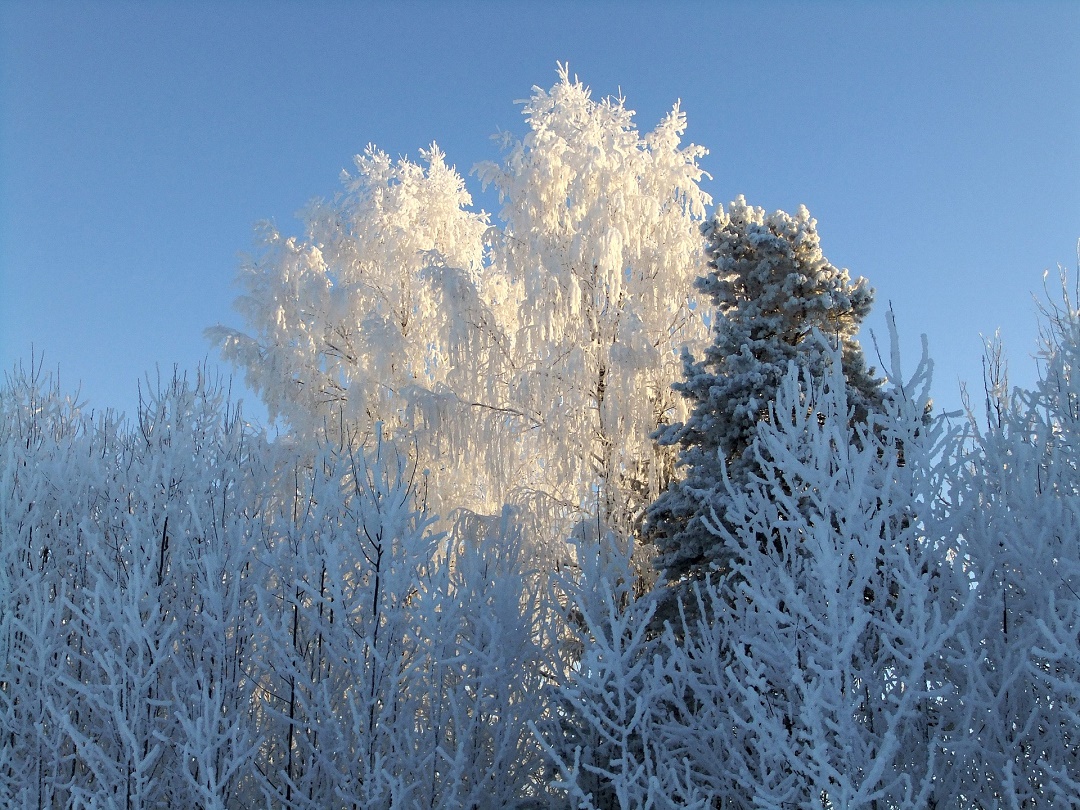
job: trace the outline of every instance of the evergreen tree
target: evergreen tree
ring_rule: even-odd
[[[726,567],[722,535],[707,529],[705,519],[723,521],[729,496],[721,484],[724,468],[735,489],[745,487],[760,463],[749,450],[759,422],[769,420],[769,407],[792,361],[818,379],[824,373],[829,342],[840,352],[852,418],[860,422],[881,404],[880,381],[867,366],[855,336],[872,303],[874,294],[863,277],[852,281],[847,271],[830,265],[821,250],[815,221],[803,206],[792,216],[780,210],[767,217],[763,209],[749,206],[742,195],[704,227],[710,270],[695,283],[698,290],[709,296],[714,306],[713,341],[699,361],[684,349],[684,381],[673,386],[688,400],[691,414],[686,422],[675,422],[653,434],[661,445],[679,445],[679,465],[685,468],[685,477],[671,484],[649,509],[645,532],[657,547],[656,565],[663,580],[672,583],[698,578],[711,566]],[[827,344],[811,338],[816,330],[828,338]]]

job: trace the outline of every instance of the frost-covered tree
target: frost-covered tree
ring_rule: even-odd
[[[1007,377],[993,359],[1001,353],[992,349],[988,376],[987,423],[980,428],[973,418],[974,443],[961,474],[949,483],[954,513],[963,542],[959,548],[979,596],[977,609],[952,650],[960,700],[950,703],[950,725],[963,732],[956,742],[944,804],[989,807],[1061,807],[1074,805],[1080,790],[1080,609],[1080,387],[1080,314],[1063,278],[1061,301],[1045,308],[1041,380],[1030,390],[1007,391]]]
[[[653,447],[647,435],[665,420],[684,411],[669,387],[679,374],[679,347],[699,344],[706,334],[690,297],[692,280],[705,269],[698,227],[710,198],[699,189],[701,147],[679,145],[687,120],[677,105],[654,131],[640,135],[622,98],[593,101],[588,90],[562,67],[559,82],[548,92],[537,89],[523,110],[530,132],[521,140],[506,138],[504,162],[477,167],[482,180],[497,187],[504,206],[491,264],[515,294],[504,329],[514,334],[511,394],[514,409],[531,415],[537,423],[529,441],[529,455],[543,462],[528,465],[530,486],[573,511],[593,513],[607,530],[626,536],[638,526],[645,506],[664,488],[670,474],[671,454]]]
[[[484,268],[485,215],[467,212],[471,200],[461,178],[436,147],[422,153],[426,167],[403,158],[395,162],[372,146],[356,159],[356,176],[343,174],[345,191],[331,200],[313,202],[302,215],[308,228],[304,242],[264,227],[259,254],[241,268],[239,279],[244,294],[235,302],[251,334],[219,327],[207,331],[268,406],[271,418],[281,417],[300,446],[341,439],[346,427],[370,442],[379,424],[388,435],[411,440],[440,485],[428,494],[436,512],[467,504],[482,511],[492,505],[485,465],[475,463],[486,446],[498,457],[497,434],[484,429],[482,403],[498,398],[500,333],[477,286]]]
[[[825,335],[840,353],[854,420],[861,421],[880,405],[880,382],[867,367],[856,334],[872,303],[874,294],[863,277],[852,281],[847,272],[830,264],[822,253],[815,221],[802,206],[793,216],[781,211],[768,216],[739,197],[704,227],[710,269],[695,285],[715,306],[712,342],[697,360],[689,351],[684,356],[684,380],[674,387],[688,402],[692,413],[685,422],[676,421],[655,433],[660,445],[677,445],[684,478],[674,482],[648,509],[647,534],[657,547],[656,564],[663,580],[673,583],[698,577],[712,566],[726,567],[728,554],[721,536],[704,525],[712,508],[724,522],[727,489],[720,483],[725,473],[738,491],[760,468],[760,461],[748,451],[759,423],[770,420],[770,405],[792,361],[816,378],[825,373],[829,348],[811,337],[816,330]]]
[[[310,468],[302,456],[292,461],[292,498],[281,500],[278,515],[268,528],[266,587],[257,594],[259,612],[267,629],[259,665],[264,739],[261,760],[262,791],[279,806],[310,808],[354,803],[366,807],[392,806],[392,797],[404,791],[395,761],[385,761],[399,729],[392,718],[403,708],[404,671],[410,656],[409,618],[404,606],[411,599],[422,570],[433,563],[439,537],[430,532],[430,519],[416,509],[413,471],[381,443],[372,458],[348,445],[323,445]]]
[[[419,697],[413,730],[414,749],[431,756],[431,767],[412,770],[428,774],[428,783],[420,792],[424,807],[542,807],[550,794],[550,767],[529,725],[553,714],[551,684],[561,665],[552,655],[560,626],[538,572],[530,567],[528,549],[512,510],[496,518],[461,517],[467,525],[458,526],[443,565],[417,591],[414,613],[421,617],[422,639],[408,677]]]
[[[595,99],[564,68],[550,93],[537,88],[523,110],[529,132],[521,139],[506,138],[504,159],[478,167],[481,180],[499,190],[503,221],[490,226],[487,214],[473,212],[462,180],[434,147],[424,154],[427,168],[368,149],[342,196],[312,205],[304,215],[308,232],[303,242],[269,231],[262,255],[241,270],[242,297],[237,302],[249,332],[219,328],[210,332],[271,408],[299,436],[333,436],[344,423],[370,437],[378,421],[393,440],[412,444],[426,478],[427,505],[448,518],[455,509],[495,515],[510,502],[543,542],[563,540],[583,511],[625,535],[668,480],[672,452],[649,443],[647,435],[665,420],[684,416],[684,404],[669,389],[678,374],[680,346],[701,342],[705,330],[692,308],[691,281],[704,269],[699,228],[709,198],[698,188],[700,147],[679,145],[686,119],[677,108],[650,133],[640,135],[623,100]]]
[[[546,792],[540,777],[546,767],[526,723],[543,713],[542,673],[551,669],[545,658],[545,611],[524,581],[512,521],[468,528],[469,545],[443,548],[444,535],[431,529],[434,518],[419,509],[415,463],[397,454],[387,441],[369,450],[337,445],[321,448],[313,470],[297,465],[295,499],[278,522],[281,533],[266,555],[272,573],[258,601],[266,632],[260,671],[262,749],[258,760],[261,788],[271,806],[310,809],[327,807],[408,808],[510,807]]]
[[[689,757],[737,807],[921,808],[935,805],[942,777],[939,767],[954,731],[943,722],[941,706],[952,698],[946,662],[949,645],[964,623],[973,594],[950,552],[955,550],[935,506],[957,439],[942,420],[925,420],[928,378],[924,364],[909,385],[894,384],[882,413],[873,413],[865,423],[853,422],[841,351],[824,346],[820,376],[792,364],[750,446],[759,466],[740,487],[725,476],[729,499],[724,522],[714,510],[705,523],[731,550],[729,584],[698,583],[694,589],[701,603],[686,627],[668,637],[681,717],[690,717],[692,732],[672,747],[674,756]]]
[[[86,418],[75,399],[65,396],[34,361],[28,369],[20,367],[7,376],[0,391],[0,805],[16,808],[65,806],[85,776],[71,738],[51,718],[52,707],[65,705],[58,679],[71,665],[76,671],[87,650],[81,635],[65,630],[72,623],[69,603],[87,584],[87,563],[75,537],[94,500],[95,479],[104,476],[87,429]]]

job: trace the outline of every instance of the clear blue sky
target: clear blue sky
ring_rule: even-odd
[[[1059,263],[1075,269],[1080,225],[1080,2],[1043,3],[413,2],[356,3],[154,2],[45,3],[0,1],[0,369],[9,369],[34,349],[95,407],[135,408],[137,380],[156,365],[190,367],[217,354],[201,335],[214,322],[239,323],[231,309],[237,255],[250,247],[254,222],[272,218],[286,232],[299,233],[293,214],[311,198],[335,193],[341,171],[369,141],[398,156],[437,141],[462,172],[498,153],[489,136],[499,130],[524,131],[517,100],[556,81],[556,61],[566,61],[597,96],[623,92],[642,129],[651,128],[678,98],[689,116],[688,139],[709,147],[707,190],[722,204],[740,193],[769,210],[806,204],[818,221],[826,256],[875,285],[880,303],[871,324],[880,333],[889,300],[898,315],[909,364],[921,333],[927,333],[937,368],[936,397],[942,405],[958,405],[957,380],[980,381],[981,336],[1001,327],[1017,383],[1032,382],[1036,327],[1032,295]]]

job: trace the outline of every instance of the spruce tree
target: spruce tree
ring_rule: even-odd
[[[729,492],[721,480],[724,466],[735,489],[746,487],[761,469],[752,446],[758,423],[769,420],[769,408],[792,360],[816,379],[822,377],[828,358],[828,343],[839,351],[853,420],[862,421],[881,404],[881,381],[867,365],[855,336],[873,301],[873,291],[864,278],[850,279],[847,270],[835,268],[822,253],[815,221],[802,205],[793,216],[781,211],[768,215],[739,196],[725,213],[721,207],[704,228],[710,270],[694,284],[710,298],[713,305],[712,342],[699,360],[684,350],[684,380],[673,387],[687,399],[691,416],[654,432],[659,445],[677,445],[683,474],[648,509],[645,534],[656,546],[655,564],[663,581],[673,585],[702,578],[709,570],[725,570],[730,550],[724,549],[720,534],[710,530],[704,521],[724,521]],[[818,331],[828,339],[825,345],[813,336]]]

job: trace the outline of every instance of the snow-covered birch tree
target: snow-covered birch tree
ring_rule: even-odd
[[[547,92],[537,89],[523,108],[529,131],[523,139],[506,138],[503,163],[478,166],[479,177],[499,190],[504,224],[495,243],[492,264],[516,294],[514,320],[506,325],[514,334],[512,387],[517,409],[533,415],[538,424],[530,439],[542,464],[532,466],[531,486],[574,511],[594,514],[605,527],[625,536],[638,527],[644,508],[665,486],[671,474],[670,453],[652,446],[647,435],[661,423],[682,413],[682,404],[669,388],[679,374],[679,348],[701,343],[706,333],[691,296],[691,281],[705,270],[699,227],[710,199],[697,187],[703,173],[696,163],[706,150],[680,144],[687,120],[677,105],[652,133],[640,134],[623,99],[592,100],[589,90],[561,67],[560,82]]]
[[[542,542],[561,541],[584,513],[626,535],[667,481],[672,451],[652,446],[646,435],[664,421],[684,416],[684,403],[669,390],[679,371],[678,350],[705,338],[689,285],[704,269],[699,228],[709,199],[699,188],[701,147],[680,145],[686,119],[677,106],[652,132],[641,135],[622,99],[597,100],[563,68],[552,91],[536,89],[524,108],[528,132],[523,139],[506,138],[504,159],[477,167],[481,181],[499,190],[503,221],[490,226],[487,214],[473,212],[462,180],[434,146],[425,154],[427,168],[368,149],[342,195],[313,205],[303,214],[308,232],[302,241],[268,231],[262,254],[240,271],[243,294],[237,303],[249,332],[220,328],[209,332],[267,403],[297,435],[332,435],[344,424],[369,437],[378,421],[395,441],[411,442],[427,478],[428,506],[448,517],[455,508],[496,515],[505,503],[514,504]]]
[[[498,435],[486,430],[471,403],[489,401],[499,381],[499,329],[477,287],[484,268],[483,236],[488,226],[486,216],[465,210],[472,203],[462,179],[435,146],[421,153],[426,167],[403,158],[395,162],[372,146],[356,158],[356,176],[343,173],[345,191],[331,200],[312,202],[302,215],[308,230],[302,241],[265,226],[258,254],[241,268],[238,279],[243,292],[236,304],[251,334],[219,327],[208,331],[265,402],[272,417],[282,417],[299,444],[341,440],[344,429],[358,433],[344,439],[371,441],[378,423],[388,435],[414,442],[423,466],[438,472],[429,505],[438,512],[466,505],[485,511],[491,503],[486,464],[476,464],[488,447],[498,457]]]

